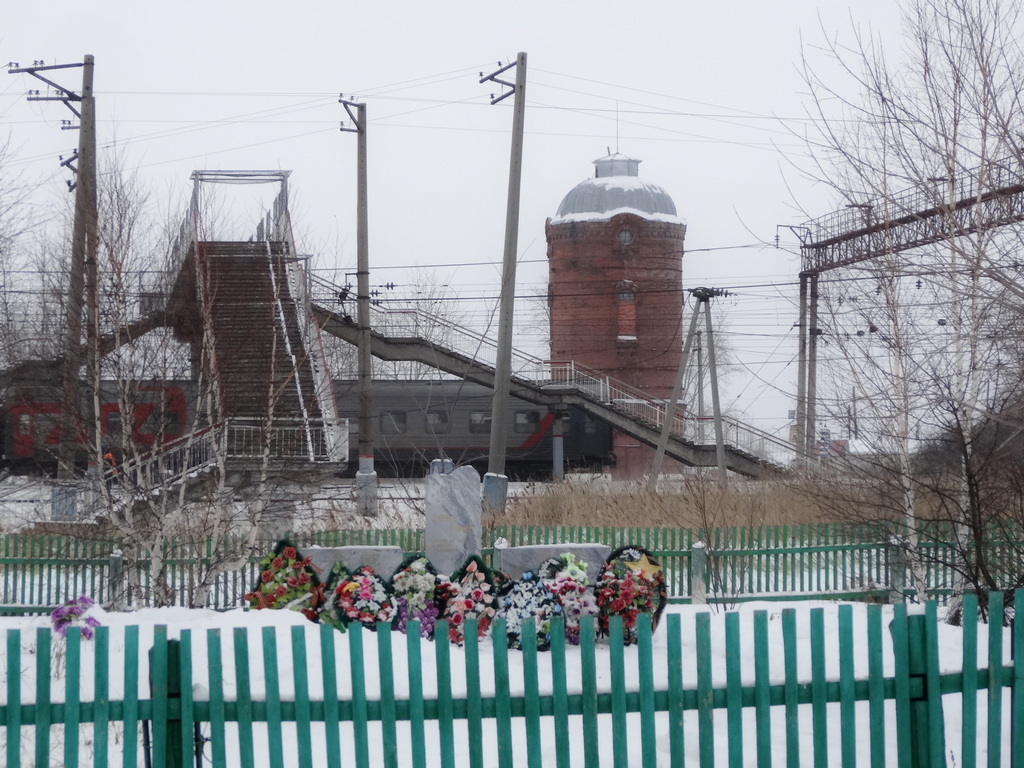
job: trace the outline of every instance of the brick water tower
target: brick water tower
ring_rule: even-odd
[[[682,259],[686,225],[678,215],[673,201],[664,188],[639,179],[638,160],[616,153],[594,161],[596,173],[570,190],[546,225],[549,284],[551,354],[554,361],[574,361],[660,398],[670,397],[682,353]],[[648,471],[653,453],[627,435],[615,434],[616,477],[635,478]]]

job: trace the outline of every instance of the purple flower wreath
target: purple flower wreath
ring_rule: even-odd
[[[392,578],[391,585],[395,607],[395,617],[392,625],[394,630],[405,633],[409,621],[420,621],[420,636],[425,639],[433,639],[436,620],[443,612],[449,600],[455,593],[455,589],[450,580],[436,571],[426,557],[414,557],[409,559],[397,570]]]

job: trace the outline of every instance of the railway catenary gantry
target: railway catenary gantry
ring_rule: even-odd
[[[818,276],[825,272],[996,227],[1024,221],[1024,169],[1019,158],[1012,157],[982,164],[957,179],[932,178],[901,192],[848,206],[794,228],[801,242],[801,266],[799,296],[799,357],[796,420],[797,445],[803,447],[804,456],[812,456],[816,433],[816,391],[817,341],[822,332],[818,325]]]

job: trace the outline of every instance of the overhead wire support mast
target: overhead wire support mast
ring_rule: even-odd
[[[854,204],[807,222],[803,227],[793,228],[801,241],[800,342],[797,406],[797,440],[806,457],[815,455],[817,338],[823,332],[817,326],[818,299],[817,282],[821,273],[987,229],[1024,221],[1024,165],[1014,156],[982,164],[950,183],[945,190],[946,199],[940,200],[935,188],[920,184],[893,195]]]
[[[77,126],[70,121],[62,121],[61,130],[79,130],[78,148],[70,159],[61,158],[60,164],[73,172],[76,181],[68,181],[68,188],[76,194],[72,240],[64,346],[61,375],[62,391],[60,437],[58,456],[59,475],[63,478],[74,477],[76,445],[82,422],[79,374],[82,363],[82,312],[84,295],[86,312],[86,349],[88,353],[88,373],[92,390],[91,405],[98,414],[99,354],[97,249],[98,245],[98,214],[96,178],[95,101],[93,91],[94,56],[85,55],[82,62],[52,65],[37,60],[28,68],[12,62],[8,69],[9,74],[29,74],[53,89],[53,94],[30,91],[27,96],[28,101],[61,101],[79,121]],[[83,77],[81,93],[76,93],[39,73],[82,67]],[[95,449],[99,456],[101,435],[97,424],[93,423]]]
[[[716,288],[698,287],[688,291],[696,300],[674,385],[665,413],[662,429],[653,460],[648,485],[651,490],[656,490],[657,484],[669,438],[673,430],[678,403],[683,393],[683,378],[688,365],[694,337],[700,334],[696,331],[699,315],[704,309],[712,400],[716,438],[716,464],[719,474],[719,482],[723,489],[727,487],[728,477],[726,463],[723,419],[720,404],[710,304],[712,298],[730,296],[728,291]],[[698,388],[703,385],[698,380]]]
[[[367,131],[366,104],[346,100],[341,93],[338,101],[344,106],[353,127],[340,126],[340,131],[356,133],[358,138],[357,155],[357,298],[359,429],[359,464],[356,475],[356,499],[359,510],[365,516],[376,516],[378,512],[377,477],[374,465],[374,430],[372,396],[369,266],[368,248]]]
[[[502,67],[490,75],[480,74],[480,83],[494,82],[511,89],[497,96],[491,95],[491,105],[497,104],[509,96],[514,94],[513,123],[507,203],[496,362],[491,415],[492,419],[489,446],[488,470],[483,487],[485,508],[491,512],[501,512],[505,510],[508,480],[505,475],[506,439],[508,430],[511,369],[511,358],[519,217],[525,107],[526,67],[527,53],[519,52],[515,62]],[[514,67],[516,76],[514,84],[498,77]]]

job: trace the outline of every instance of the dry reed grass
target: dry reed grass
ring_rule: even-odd
[[[651,490],[643,483],[615,482],[600,478],[589,480],[574,478],[560,484],[535,484],[511,499],[500,524],[550,526],[677,527],[708,529],[718,527],[808,524],[833,521],[834,517],[826,514],[803,492],[780,482],[734,482],[724,491],[715,479],[702,477],[664,478],[655,490]]]

